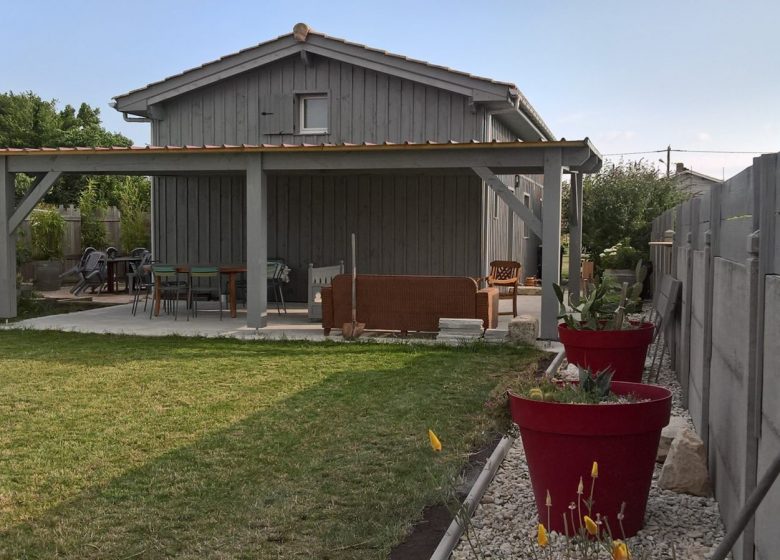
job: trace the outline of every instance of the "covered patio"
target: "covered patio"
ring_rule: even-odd
[[[572,192],[569,214],[570,234],[570,271],[578,271],[581,253],[582,174],[599,171],[602,157],[588,139],[577,141],[532,142],[363,144],[202,146],[127,148],[0,149],[0,315],[0,319],[15,317],[16,230],[61,174],[149,175],[154,176],[224,175],[243,176],[246,182],[246,203],[247,307],[245,327],[249,329],[265,329],[269,327],[267,291],[251,287],[267,285],[268,237],[268,212],[267,187],[269,175],[312,172],[365,173],[417,173],[438,172],[477,174],[541,240],[543,246],[540,339],[557,340],[557,302],[551,285],[560,279],[561,203],[561,180],[564,173],[569,173]],[[540,221],[498,176],[516,174],[543,174],[544,198]],[[32,175],[37,178],[26,197],[16,206],[14,194],[14,176],[17,172]],[[572,273],[568,287],[572,294],[579,294],[579,274]]]

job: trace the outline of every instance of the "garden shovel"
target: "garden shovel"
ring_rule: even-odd
[[[351,233],[352,264],[351,300],[351,314],[352,319],[351,323],[344,323],[342,327],[342,333],[345,339],[353,340],[359,337],[363,332],[365,328],[365,323],[358,323],[356,316],[357,305],[356,296],[356,278],[357,274],[356,265],[356,238],[355,233]]]

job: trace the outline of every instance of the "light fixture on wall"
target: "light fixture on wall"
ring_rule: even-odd
[[[513,190],[517,190],[520,184],[520,176],[519,174],[514,176],[514,181]]]

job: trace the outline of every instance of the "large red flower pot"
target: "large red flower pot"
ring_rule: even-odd
[[[614,372],[613,381],[641,382],[648,348],[653,338],[654,323],[642,322],[637,329],[596,331],[571,329],[564,323],[558,324],[559,339],[565,349],[567,359],[570,363],[588,368],[594,373],[610,367]]]
[[[566,404],[529,399],[509,393],[512,418],[519,426],[528,465],[540,522],[548,524],[546,493],[550,492],[552,504],[549,523],[552,530],[564,533],[563,515],[570,516],[569,504],[577,501],[577,487],[581,476],[585,487],[583,498],[589,498],[592,463],[598,462],[598,477],[595,484],[593,511],[607,517],[615,538],[621,537],[617,515],[625,501],[623,525],[627,538],[642,528],[661,430],[669,421],[671,409],[671,391],[660,386],[623,382],[611,382],[612,391],[618,395],[634,394],[640,402],[624,404]],[[587,511],[583,502],[580,508],[583,516]],[[571,535],[571,516],[568,521]],[[577,509],[573,513],[576,521]]]

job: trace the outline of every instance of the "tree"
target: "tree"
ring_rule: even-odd
[[[65,147],[88,146],[93,147],[130,146],[133,142],[123,135],[105,130],[101,125],[99,109],[82,102],[78,110],[68,104],[61,111],[57,111],[56,100],[45,101],[32,92],[17,93],[9,92],[0,94],[0,147]],[[80,195],[90,181],[96,184],[94,188],[106,199],[108,205],[117,205],[119,180],[115,177],[103,176],[94,177],[69,175],[59,179],[44,198],[44,202],[55,204],[78,204]],[[27,178],[19,177],[17,183],[17,196],[22,196],[32,182]]]
[[[643,258],[647,259],[653,219],[666,210],[684,201],[688,196],[680,191],[673,178],[662,175],[651,163],[642,160],[634,162],[623,162],[606,164],[599,173],[584,177],[583,185],[583,247],[599,265],[599,254],[620,242],[629,245],[640,252]]]

